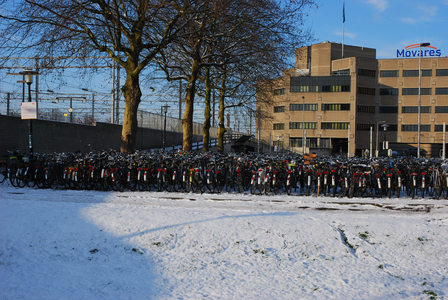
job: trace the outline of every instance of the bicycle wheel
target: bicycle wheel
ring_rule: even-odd
[[[29,187],[33,187],[37,184],[36,183],[34,175],[35,172],[34,167],[27,167],[25,174],[26,181],[26,185]]]
[[[441,197],[442,193],[442,186],[440,177],[437,177],[435,187],[435,194],[438,200]]]
[[[251,194],[255,194],[256,188],[255,184],[252,184],[250,187],[250,192]]]
[[[192,181],[191,183],[191,187],[190,190],[194,193],[196,193],[198,189],[198,183],[196,181]]]
[[[49,169],[51,170],[48,170],[47,180],[46,181],[46,185],[48,188],[55,189],[59,186],[58,179],[56,175],[56,173],[53,169]]]
[[[286,185],[286,191],[287,195],[291,195],[291,189],[292,189],[290,184]]]
[[[16,174],[17,170],[16,166],[13,166],[13,165],[9,167],[9,176],[10,182],[12,186],[17,187],[17,181]]]
[[[5,162],[1,161],[0,164],[0,183],[2,183],[6,180],[7,176],[7,166]]]
[[[19,188],[23,188],[26,184],[26,183],[24,179],[24,169],[23,167],[19,167],[17,168],[16,177],[16,181],[17,185]]]
[[[243,184],[241,180],[239,180],[237,184],[238,192],[238,193],[242,193],[243,191]]]

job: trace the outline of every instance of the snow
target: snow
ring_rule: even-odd
[[[397,198],[390,199],[313,197],[277,195],[261,196],[231,193],[213,194],[138,192],[110,192],[59,190],[17,189],[4,182],[0,187],[0,299],[448,299],[448,200]]]

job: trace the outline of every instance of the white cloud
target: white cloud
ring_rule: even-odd
[[[407,17],[405,18],[401,18],[402,22],[408,24],[412,25],[418,22],[420,22],[420,19],[413,18]]]
[[[431,17],[436,15],[439,8],[436,6],[419,6],[418,9],[428,17]]]
[[[402,22],[408,24],[412,25],[417,23],[428,22],[433,21],[435,16],[436,16],[439,9],[439,7],[435,6],[420,6],[416,9],[418,9],[419,13],[417,18],[408,17],[402,18],[401,19]]]
[[[386,10],[389,5],[388,0],[368,0],[368,2],[374,5],[378,10],[382,12],[382,11]]]
[[[357,34],[354,33],[344,32],[344,37],[348,37],[348,38],[353,40],[356,38]],[[334,33],[336,34],[334,35],[342,36],[342,31],[338,31]]]

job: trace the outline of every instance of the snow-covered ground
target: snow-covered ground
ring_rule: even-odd
[[[112,192],[17,189],[4,182],[0,187],[0,299],[7,299],[448,299],[448,200],[419,199],[413,200],[406,197],[386,199],[358,199],[292,196],[262,196],[230,194],[202,194],[139,192]]]

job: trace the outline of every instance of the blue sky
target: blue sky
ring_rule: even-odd
[[[344,43],[348,45],[369,47],[377,49],[377,58],[396,58],[397,50],[416,43],[427,42],[441,51],[442,56],[448,56],[448,0],[434,0],[430,1],[418,0],[345,0],[345,36]],[[314,0],[319,7],[310,11],[305,26],[311,27],[317,40],[315,43],[326,41],[342,43],[342,9],[344,0]],[[81,88],[86,88],[94,92],[110,93],[111,87],[109,78],[111,73],[107,71],[102,80],[98,81],[92,81],[78,80],[75,75],[70,80],[60,81],[53,77],[40,78],[40,90],[44,92],[48,89],[63,93],[71,92],[84,93]],[[16,92],[19,98],[23,85],[15,82],[19,79],[14,76],[6,76],[6,71],[0,75],[0,92]],[[0,97],[0,113],[6,110],[5,100]],[[154,112],[160,112],[160,102],[154,103],[152,99],[150,103],[154,104]],[[177,115],[176,107],[169,111],[170,115]],[[151,92],[144,91],[144,95]]]
[[[344,44],[348,45],[369,47],[377,49],[377,58],[396,58],[397,49],[402,49],[411,44],[427,42],[441,51],[443,57],[448,55],[448,0],[434,0],[430,1],[416,0],[345,0],[345,9]],[[314,0],[319,8],[311,10],[305,26],[311,27],[318,42],[328,41],[342,43],[342,14],[343,0]]]

